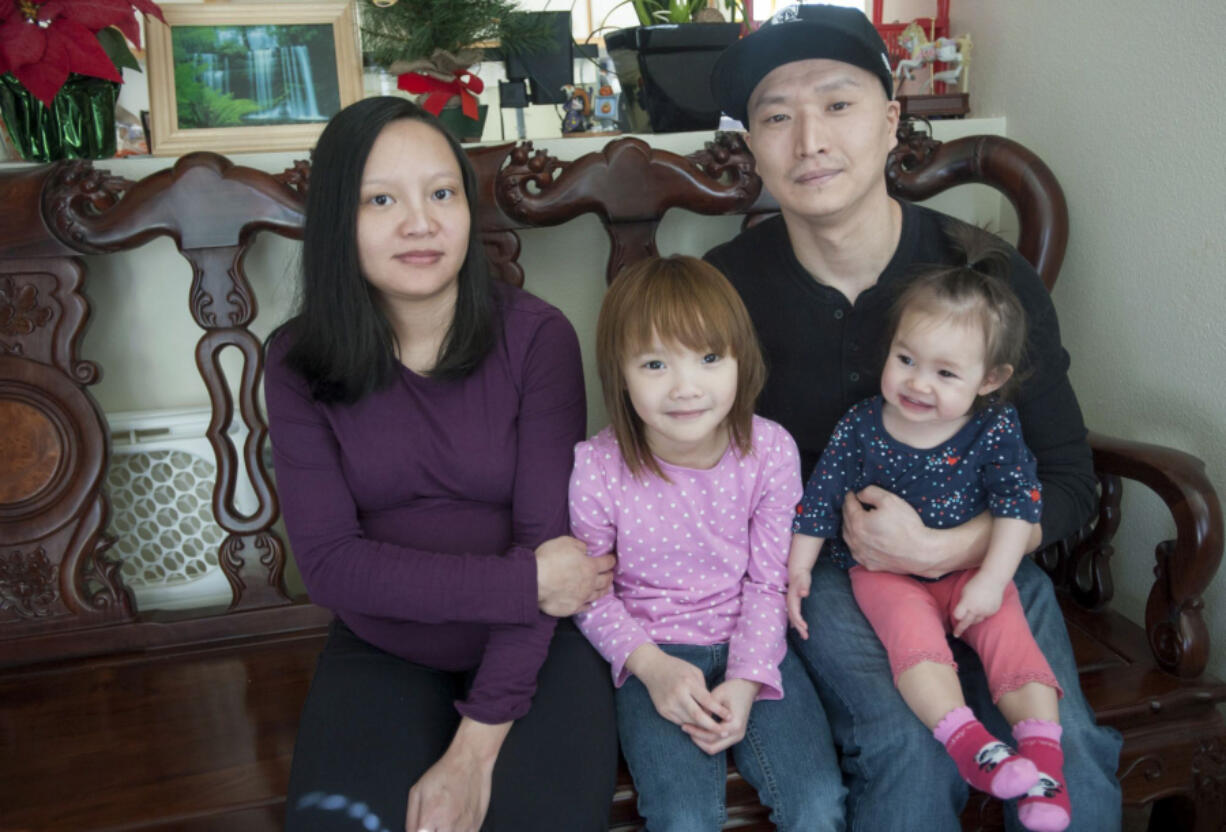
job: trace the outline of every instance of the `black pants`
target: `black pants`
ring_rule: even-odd
[[[406,661],[364,642],[338,619],[320,656],[300,722],[291,771],[286,811],[286,830],[335,830],[349,832],[404,830],[408,790],[445,752],[461,719],[452,702],[464,697],[472,674],[442,672]],[[528,714],[515,722],[500,752],[493,773],[491,802],[483,829],[489,832],[531,832],[535,830],[606,830],[617,767],[617,733],[609,667],[568,619],[559,624],[538,680],[538,688]]]

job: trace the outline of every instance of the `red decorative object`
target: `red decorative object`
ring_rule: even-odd
[[[122,83],[121,73],[99,41],[98,33],[113,26],[129,41],[139,49],[140,35],[135,13],[142,12],[164,20],[160,7],[150,0],[0,0],[0,74],[10,73],[48,108],[71,72]]]
[[[414,72],[404,73],[398,77],[398,88],[414,94],[427,94],[427,98],[421,106],[436,117],[454,96],[460,96],[462,112],[469,118],[475,120],[479,118],[478,102],[475,96],[484,90],[484,83],[480,78],[465,70],[455,72],[455,80],[445,81],[431,75]]]
[[[892,67],[897,65],[900,59],[908,57],[907,53],[899,44],[899,35],[912,22],[918,23],[931,38],[948,37],[950,29],[950,20],[949,16],[950,0],[936,0],[937,12],[933,18],[917,18],[913,21],[897,21],[889,23],[883,22],[884,8],[884,0],[873,0],[871,19],[874,26],[885,42]],[[934,92],[942,93],[946,92],[944,83],[938,83]]]

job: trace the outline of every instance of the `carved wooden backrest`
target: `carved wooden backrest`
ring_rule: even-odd
[[[263,369],[261,345],[249,328],[259,309],[243,269],[244,256],[257,230],[299,239],[309,170],[305,161],[276,176],[239,166],[213,153],[193,153],[135,184],[76,161],[0,175],[0,379],[0,664],[240,636],[319,625],[329,616],[285,591],[286,545],[272,529],[279,510],[275,490],[261,458],[267,428],[256,400]],[[170,236],[193,269],[186,301],[201,332],[194,355],[213,407],[207,435],[217,461],[212,513],[226,534],[217,558],[232,588],[229,610],[175,620],[140,615],[118,575],[118,563],[107,557],[105,474],[111,451],[104,416],[86,389],[98,379],[98,367],[79,356],[79,341],[90,312],[81,288],[85,276],[80,256],[131,249],[157,236]],[[525,143],[472,149],[469,154],[479,175],[480,226],[488,255],[500,279],[522,286],[517,229],[556,225],[586,213],[598,214],[612,242],[605,278],[611,279],[623,266],[656,251],[655,236],[664,213],[677,206],[705,215],[774,211],[740,137],[727,135],[688,157],[651,147],[637,138],[621,138],[574,161],[563,162]],[[1061,191],[1047,167],[1021,147],[1000,137],[976,137],[940,144],[904,125],[887,171],[893,193],[920,200],[961,182],[984,182],[1004,191],[1017,209],[1021,226],[1020,249],[1051,287],[1057,277],[1067,238],[1067,215]],[[237,415],[247,431],[241,457],[257,497],[256,510],[243,514],[234,500],[240,456],[227,430]],[[237,410],[218,353],[233,346],[243,355]]]
[[[648,146],[635,138],[610,142],[602,152],[589,154],[571,162],[561,162],[540,151],[532,155],[530,142],[514,149],[495,183],[500,220],[510,219],[519,227],[558,225],[587,212],[599,215],[612,241],[606,277],[610,279],[626,264],[656,252],[655,234],[666,210],[677,206],[706,215],[737,213],[756,216],[778,210],[772,198],[762,191],[752,157],[739,134],[719,134],[716,141],[686,157]],[[899,128],[899,142],[887,163],[887,183],[892,194],[911,200],[925,200],[957,185],[976,183],[992,186],[1008,198],[1018,215],[1020,230],[1017,249],[1034,265],[1049,289],[1055,285],[1068,239],[1068,213],[1063,193],[1051,170],[1028,149],[1000,136],[973,136],[941,144],[906,121]]]

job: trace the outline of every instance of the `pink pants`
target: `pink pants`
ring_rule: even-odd
[[[906,575],[870,571],[857,565],[850,570],[850,579],[857,603],[886,649],[895,683],[901,673],[922,661],[931,661],[957,667],[945,636],[952,632],[953,612],[961,596],[962,588],[979,570],[971,569],[952,573],[935,582],[923,582]],[[984,666],[993,700],[1030,682],[1039,682],[1054,688],[1062,697],[1062,691],[1050,667],[1031,634],[1014,583],[1007,584],[999,612],[965,630],[961,637],[979,656]]]

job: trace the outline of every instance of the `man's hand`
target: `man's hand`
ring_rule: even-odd
[[[952,614],[955,622],[954,636],[959,637],[969,628],[996,613],[1001,606],[1005,584],[988,573],[981,570],[965,583],[959,601]]]
[[[612,554],[594,558],[588,556],[586,545],[574,537],[562,536],[542,543],[535,551],[537,565],[538,605],[542,612],[555,617],[566,617],[574,614],[609,591],[616,559]]]
[[[487,813],[491,794],[492,772],[499,751],[511,724],[485,725],[465,718],[445,754],[410,788],[405,821],[405,832],[478,832]]]
[[[657,711],[663,718],[680,726],[690,724],[722,737],[724,730],[718,720],[726,721],[732,716],[727,707],[715,699],[707,688],[704,676],[696,666],[667,654],[654,644],[644,644],[637,648],[627,660],[626,667],[644,684]]]
[[[750,712],[760,689],[760,683],[742,679],[728,679],[711,691],[712,697],[726,707],[732,715],[719,724],[724,735],[718,735],[691,724],[682,725],[682,729],[688,734],[697,746],[707,754],[712,755],[736,744],[744,738]]]
[[[958,526],[946,529],[927,528],[916,511],[903,499],[877,486],[869,486],[858,493],[846,495],[843,507],[843,537],[856,561],[871,571],[882,571],[936,578],[956,570],[978,567],[983,561],[992,532],[992,516],[986,511]]]
[[[870,486],[857,493],[847,493],[843,505],[843,538],[856,561],[869,570],[924,575],[931,566],[923,555],[923,545],[929,532],[916,511],[903,499],[877,486]]]

